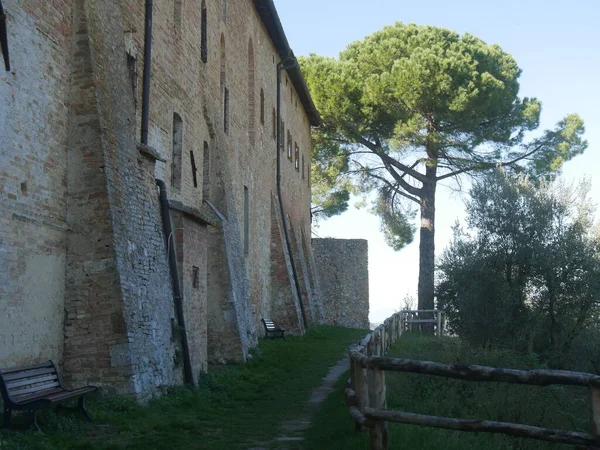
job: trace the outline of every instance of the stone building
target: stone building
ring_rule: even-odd
[[[0,299],[0,367],[54,359],[70,385],[94,384],[143,397],[162,385],[195,381],[209,362],[244,361],[262,333],[261,318],[267,316],[297,333],[326,319],[320,298],[310,240],[310,128],[321,123],[271,0],[154,0],[152,21],[147,21],[148,0],[113,2],[101,0],[3,0],[10,70],[0,72]],[[145,61],[147,35],[152,41],[152,56]]]

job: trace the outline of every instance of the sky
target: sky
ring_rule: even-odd
[[[397,21],[443,27],[462,33],[468,32],[491,44],[497,44],[514,56],[522,71],[520,96],[535,97],[542,101],[541,129],[551,128],[568,113],[577,113],[584,118],[589,146],[585,153],[569,162],[562,168],[566,180],[575,181],[588,176],[592,181],[592,198],[600,205],[600,176],[594,174],[600,167],[600,3],[596,0],[502,0],[431,0],[424,2],[389,0],[360,1],[356,0],[274,0],[290,45],[297,56],[313,53],[336,58],[347,45]],[[320,222],[315,231],[318,237],[355,238],[368,239],[369,245],[370,321],[380,322],[402,307],[407,296],[416,299],[418,275],[418,232],[413,243],[396,253],[384,243],[379,226],[379,219],[366,210],[352,207],[342,215]],[[440,255],[451,239],[453,223],[464,219],[464,201],[467,196],[442,187],[437,190],[436,209],[436,256]]]

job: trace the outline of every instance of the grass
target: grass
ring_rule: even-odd
[[[193,390],[182,387],[169,388],[165,394],[143,407],[127,397],[92,397],[88,403],[95,420],[94,424],[87,424],[75,416],[60,416],[52,412],[41,414],[40,424],[44,433],[0,430],[0,449],[5,450],[31,449],[35,450],[82,449],[116,450],[185,449],[243,449],[270,440],[276,436],[280,422],[295,417],[298,408],[306,402],[312,390],[321,383],[321,378],[326,375],[328,368],[340,359],[349,344],[364,336],[365,331],[338,327],[320,326],[309,329],[305,337],[290,337],[287,343],[281,340],[263,341],[247,365],[213,367],[201,380],[198,387]]]
[[[587,431],[588,421],[587,393],[585,388],[555,387],[541,388],[500,383],[478,383],[421,375],[386,372],[388,408],[409,412],[450,417],[498,420],[546,427]],[[565,450],[574,447],[505,436],[496,434],[456,432],[431,428],[389,423],[389,448],[405,448],[413,450],[506,450],[511,449],[534,450],[548,449]],[[406,335],[387,353],[391,356],[447,362],[479,364],[500,367],[528,369],[543,367],[533,355],[520,355],[507,351],[485,351],[468,347],[457,339],[412,335]],[[332,449],[355,450],[368,448],[368,433],[354,433],[353,425],[343,401],[343,380],[324,403],[307,435],[306,449]]]

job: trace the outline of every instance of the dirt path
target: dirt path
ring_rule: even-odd
[[[246,450],[262,450],[273,449],[282,450],[303,448],[302,443],[304,440],[304,432],[309,429],[312,417],[321,404],[334,389],[334,386],[338,380],[349,368],[349,364],[348,357],[344,357],[329,369],[328,373],[322,380],[321,385],[314,389],[309,399],[295,418],[281,423],[279,429],[278,437],[269,442],[263,442],[254,447],[249,448]]]

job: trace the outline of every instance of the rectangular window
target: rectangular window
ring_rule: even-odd
[[[299,153],[299,148],[297,143],[295,143],[295,154],[294,163],[296,171],[299,171],[300,166]]]
[[[224,89],[224,109],[223,113],[224,117],[223,116],[224,124],[224,131],[227,135],[229,132],[229,107],[230,97],[229,90],[226,86]]]
[[[200,287],[199,272],[199,268],[195,266],[193,266],[192,269],[192,284],[193,288],[197,289]]]
[[[208,47],[207,38],[208,34],[207,25],[207,10],[205,5],[203,2],[201,13],[201,59],[203,63],[207,63],[208,55]]]
[[[288,138],[287,145],[287,156],[290,161],[292,160],[292,136],[289,130],[287,132],[287,140]]]
[[[177,189],[181,189],[182,166],[183,134],[183,123],[181,118],[176,112],[173,115],[172,144],[171,178],[171,187]]]
[[[127,53],[127,64],[130,75],[132,91],[132,95],[134,104],[134,109],[137,109],[137,97],[138,77],[138,73],[137,60],[136,56],[130,53]]]
[[[243,215],[244,221],[244,253],[246,257],[249,252],[249,192],[248,187],[244,186],[244,200],[243,198],[244,203],[243,207],[244,217]]]

